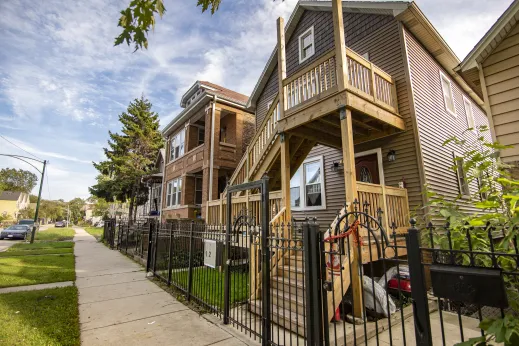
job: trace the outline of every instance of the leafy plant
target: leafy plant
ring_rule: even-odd
[[[510,166],[503,164],[498,158],[498,151],[509,147],[487,141],[484,135],[488,128],[484,126],[478,128],[478,138],[472,142],[453,136],[444,142],[442,146],[453,146],[456,151],[464,154],[454,160],[451,169],[458,174],[464,174],[465,183],[478,188],[469,196],[464,196],[460,193],[455,199],[451,200],[427,189],[428,200],[426,218],[436,220],[440,218],[448,222],[446,227],[432,234],[424,234],[423,241],[439,249],[470,250],[483,253],[497,252],[504,254],[515,254],[515,248],[519,239],[519,181],[512,178],[509,172]],[[512,312],[507,314],[504,318],[486,319],[480,323],[480,327],[487,335],[471,339],[457,345],[485,345],[492,341],[502,342],[506,345],[519,345],[519,281],[515,276],[505,275],[504,280]],[[479,255],[472,257],[465,253],[455,255],[454,259],[457,264],[484,267],[494,267],[492,256]],[[508,272],[516,271],[516,260],[511,256],[495,256],[498,266]],[[464,213],[459,206],[464,204],[479,211],[471,214]],[[499,242],[494,244],[493,234],[501,234],[504,238]],[[458,165],[462,165],[462,172],[460,172]]]

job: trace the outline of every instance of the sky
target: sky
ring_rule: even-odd
[[[276,17],[283,16],[287,21],[296,3],[294,0],[223,0],[218,12],[212,16],[196,7],[196,0],[165,0],[166,13],[149,36],[149,49],[135,52],[127,45],[113,46],[114,39],[120,32],[117,23],[120,12],[130,0],[76,0],[72,2],[61,0],[14,0],[0,2],[0,131],[0,154],[32,155],[49,161],[42,197],[46,199],[69,199],[89,197],[88,187],[94,184],[97,172],[91,164],[104,159],[102,147],[107,145],[108,131],[119,132],[118,116],[132,100],[143,95],[152,102],[153,108],[160,116],[161,127],[167,125],[180,110],[180,97],[197,80],[207,80],[248,95],[253,89],[276,42]],[[417,0],[418,5],[458,56],[462,60],[513,0]],[[26,169],[39,173],[22,161],[0,156],[0,168],[10,167]],[[38,185],[32,192],[37,194]]]

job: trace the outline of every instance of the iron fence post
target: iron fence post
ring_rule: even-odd
[[[149,227],[148,246],[147,258],[146,267],[146,272],[149,272],[152,255],[152,246],[153,232],[153,228],[154,222],[150,221]]]
[[[170,235],[169,246],[169,251],[168,270],[168,274],[167,285],[169,286],[171,285],[172,273],[172,265],[173,245],[173,229],[172,225],[170,225],[169,230],[170,230],[169,235]]]
[[[153,271],[154,276],[156,272],[157,255],[158,251],[158,243],[159,239],[158,238],[160,230],[160,226],[158,224],[155,230],[155,239],[153,243],[154,248],[153,255],[153,267],[152,269]]]
[[[303,241],[305,273],[305,285],[307,292],[305,297],[306,313],[306,327],[307,345],[312,346],[323,345],[323,311],[321,305],[320,273],[319,232],[317,224],[303,223]]]
[[[415,330],[416,346],[428,346],[432,345],[431,328],[429,316],[429,310],[426,286],[425,285],[424,274],[421,256],[420,241],[420,232],[416,227],[416,220],[410,219],[411,226],[406,235],[406,243],[410,278],[412,290],[411,291]]]
[[[269,215],[269,176],[264,175],[261,180],[262,181],[261,196],[262,200],[261,221],[261,233],[262,269],[262,302],[263,300],[262,308],[263,322],[262,345],[269,345],[271,337],[271,308],[270,299],[271,295],[270,288],[270,262],[271,256],[268,242],[269,232],[269,222],[270,224]],[[230,204],[228,204],[228,209],[229,208]]]
[[[129,231],[130,226],[128,223],[126,233],[125,252],[127,256],[128,253]]]
[[[227,192],[227,217],[224,253],[224,297],[223,320],[223,324],[229,324],[230,304],[230,258],[230,236],[232,221],[232,192]]]
[[[187,301],[189,301],[191,296],[192,287],[193,275],[193,245],[194,221],[191,221],[190,225],[189,240],[189,260],[188,273],[187,294],[187,298],[186,296]]]

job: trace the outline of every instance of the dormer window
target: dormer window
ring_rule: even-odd
[[[309,58],[314,55],[315,51],[314,36],[314,27],[312,26],[299,36],[299,64],[305,61]]]

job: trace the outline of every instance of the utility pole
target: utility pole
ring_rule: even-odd
[[[39,209],[41,198],[42,188],[45,176],[45,172],[46,168],[47,160],[43,160],[43,168],[42,173],[39,190],[38,198],[35,213],[34,219],[34,223],[31,234],[31,239],[30,243],[32,244],[34,241],[35,234],[36,230],[36,225],[38,222],[38,217]]]

